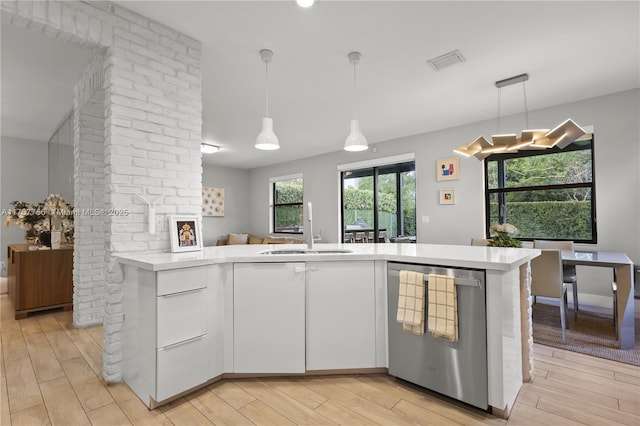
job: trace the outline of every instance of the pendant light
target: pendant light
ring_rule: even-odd
[[[562,149],[574,142],[586,133],[583,129],[569,118],[552,130],[546,129],[529,129],[528,109],[525,83],[528,79],[528,74],[522,74],[495,82],[495,85],[498,89],[497,126],[497,134],[491,136],[491,142],[481,136],[470,144],[455,148],[454,152],[466,156],[474,156],[481,161],[493,153],[502,152],[516,152],[521,149],[544,149],[556,146]],[[526,130],[522,130],[520,139],[516,134],[500,134],[501,102],[501,88],[518,83],[522,83],[523,91],[526,126]]]
[[[369,149],[365,136],[361,133],[358,120],[356,118],[356,90],[357,86],[356,81],[356,66],[359,62],[361,56],[361,52],[349,52],[348,56],[349,62],[353,65],[354,71],[354,97],[353,102],[354,118],[350,123],[350,132],[345,141],[344,150],[349,151],[361,151]]]
[[[279,141],[273,130],[273,121],[269,116],[269,81],[268,66],[271,61],[274,53],[268,49],[261,49],[260,53],[262,61],[265,63],[266,73],[266,114],[262,121],[262,130],[256,138],[255,148],[262,150],[274,150],[279,149]]]

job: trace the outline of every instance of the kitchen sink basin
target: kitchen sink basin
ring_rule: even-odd
[[[274,250],[270,250],[262,252],[260,254],[271,255],[280,255],[303,254],[331,254],[352,253],[352,250],[346,249],[320,249],[316,250],[302,249],[279,249]]]
[[[311,253],[307,250],[297,250],[293,249],[295,250],[270,250],[262,252],[260,253],[263,254],[269,255],[286,254],[307,254]]]
[[[346,249],[320,249],[312,251],[316,254],[333,254],[348,253],[352,253],[353,251],[354,250]]]

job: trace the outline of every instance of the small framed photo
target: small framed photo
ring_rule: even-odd
[[[444,189],[439,191],[439,203],[442,205],[450,205],[455,204],[455,190],[453,189]]]
[[[439,159],[436,162],[436,177],[437,181],[442,181],[455,180],[459,179],[460,173],[459,157],[452,157],[451,158]]]
[[[171,247],[172,252],[198,251],[203,249],[202,237],[201,220],[200,216],[194,215],[173,215],[169,217],[169,227]]]

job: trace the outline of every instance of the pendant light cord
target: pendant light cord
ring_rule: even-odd
[[[522,84],[523,88],[524,102],[525,113],[526,127],[525,129],[530,129],[529,124],[529,118],[527,101],[526,86],[525,81],[523,81]]]
[[[497,107],[497,129],[496,134],[500,134],[501,124],[501,88],[498,88]]]
[[[354,85],[353,104],[353,118],[356,119],[356,105],[357,97],[356,90],[357,92],[356,73],[356,63],[353,64],[354,72]]]
[[[265,95],[266,101],[266,116],[268,119],[269,115],[269,62],[265,60],[266,76],[265,82],[266,92],[266,97]]]

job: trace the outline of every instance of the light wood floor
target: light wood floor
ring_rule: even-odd
[[[340,424],[353,425],[464,424],[503,424],[508,423],[479,410],[465,406],[384,375],[231,380],[220,382],[150,412],[124,384],[105,385],[101,380],[102,358],[102,327],[79,329],[73,327],[71,313],[57,312],[35,315],[17,322],[13,318],[13,308],[7,296],[3,294],[0,298],[0,322],[1,340],[0,381],[1,389],[0,424],[4,426],[35,425],[120,425],[133,424],[184,425],[213,424],[243,425]],[[546,347],[535,346],[535,380],[522,388],[508,424],[551,425],[587,424],[600,425],[623,424],[637,426],[640,422],[640,368]]]

